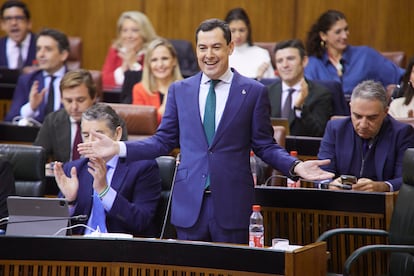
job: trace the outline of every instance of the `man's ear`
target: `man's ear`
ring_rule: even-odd
[[[122,136],[122,127],[120,126],[118,126],[115,131],[115,137],[116,141],[120,141]]]

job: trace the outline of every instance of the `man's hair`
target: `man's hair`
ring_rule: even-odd
[[[10,0],[4,2],[0,9],[1,18],[3,18],[3,14],[6,9],[14,7],[17,7],[23,10],[25,16],[27,20],[30,20],[30,12],[27,6],[24,2],[14,0]]]
[[[356,99],[358,98],[370,100],[377,100],[381,102],[385,109],[388,105],[387,96],[386,91],[383,85],[379,82],[378,82],[371,80],[366,80],[357,85],[353,90],[351,97],[351,102]]]
[[[60,83],[60,91],[63,91],[65,89],[77,87],[84,83],[86,87],[87,87],[90,98],[93,99],[96,97],[96,86],[91,74],[88,70],[82,69],[78,69],[76,70],[70,71],[65,74]]]
[[[61,53],[65,50],[69,52],[68,53],[70,52],[70,48],[69,41],[67,37],[64,33],[59,31],[55,29],[42,29],[38,34],[37,40],[38,38],[42,36],[48,36],[54,39],[58,44],[60,54]]]
[[[117,127],[121,127],[123,126],[123,122],[122,120],[112,107],[111,108],[108,104],[102,103],[95,103],[97,104],[93,105],[82,114],[82,122],[83,120],[90,121],[94,120],[101,121],[106,121],[106,124],[110,130],[114,133],[115,132]]]
[[[231,32],[228,24],[224,21],[219,19],[213,18],[214,19],[209,19],[202,22],[196,30],[195,36],[196,42],[197,44],[198,40],[198,33],[201,31],[205,32],[210,31],[216,28],[220,28],[223,32],[223,35],[228,45],[231,41]]]
[[[294,48],[298,49],[301,58],[303,61],[303,59],[306,55],[306,53],[304,45],[302,41],[298,39],[293,39],[291,40],[287,40],[279,42],[276,45],[273,52],[275,55],[277,51],[280,50],[287,48]]]

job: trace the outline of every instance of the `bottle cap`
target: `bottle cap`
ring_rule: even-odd
[[[298,153],[297,151],[290,151],[290,155],[296,157],[297,157]]]
[[[253,205],[252,208],[253,211],[256,212],[260,212],[261,210],[261,206],[259,205]]]

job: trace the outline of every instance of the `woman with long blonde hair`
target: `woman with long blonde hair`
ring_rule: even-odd
[[[174,81],[183,79],[180,70],[176,50],[168,40],[163,38],[157,38],[148,45],[146,58],[144,64],[142,80],[133,87],[132,96],[132,104],[141,105],[150,105],[158,108],[158,121],[160,122],[161,118],[164,113],[168,90],[169,87]]]

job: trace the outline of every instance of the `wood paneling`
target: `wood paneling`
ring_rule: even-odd
[[[346,14],[350,28],[350,43],[354,45],[368,45],[380,51],[387,51],[404,50],[409,58],[414,55],[414,37],[410,32],[414,26],[414,17],[408,16],[409,12],[414,9],[414,1],[408,0],[395,1],[389,0],[339,0],[335,1],[325,0],[259,0],[255,1],[243,0],[131,0],[115,1],[105,0],[85,1],[81,0],[63,1],[45,0],[41,1],[31,0],[25,0],[32,12],[33,30],[37,32],[44,26],[60,29],[71,36],[80,36],[83,40],[83,67],[90,69],[101,69],[108,47],[116,35],[116,21],[121,12],[128,10],[140,10],[148,15],[159,35],[169,38],[184,39],[194,42],[194,30],[202,20],[213,17],[224,18],[228,10],[235,7],[242,7],[246,9],[251,19],[254,41],[278,41],[295,37],[305,39],[311,25],[321,13],[328,9],[337,9],[342,11]]]

